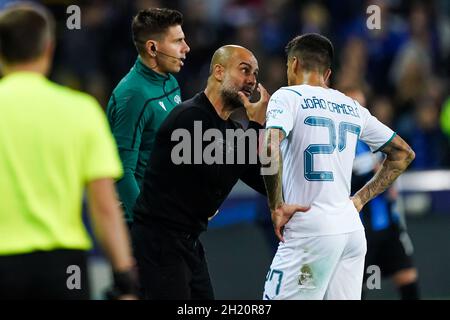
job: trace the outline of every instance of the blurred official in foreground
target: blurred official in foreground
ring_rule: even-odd
[[[54,84],[45,77],[51,66],[54,46],[54,20],[42,7],[20,4],[9,8],[0,14],[0,61],[4,77],[0,82],[0,236],[0,299],[89,299],[89,289],[86,272],[86,251],[90,249],[91,243],[82,221],[81,209],[83,190],[87,187],[92,220],[97,238],[112,264],[114,272],[116,295],[125,298],[134,298],[135,282],[130,270],[133,264],[128,238],[114,190],[113,179],[121,176],[122,170],[114,142],[105,117],[99,105],[92,97]],[[78,271],[81,281],[72,281],[79,284],[72,287],[69,277]]]

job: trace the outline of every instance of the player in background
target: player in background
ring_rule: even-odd
[[[266,135],[263,150],[271,156],[271,162],[263,169],[273,169],[263,171],[275,233],[281,241],[266,278],[263,299],[360,299],[361,295],[366,249],[366,241],[363,227],[358,213],[371,199],[385,190],[408,166],[415,156],[408,144],[390,129],[379,121],[357,102],[338,91],[328,88],[327,83],[330,76],[333,56],[333,46],[327,38],[317,34],[306,34],[294,38],[286,46],[288,87],[283,87],[274,93],[270,100],[267,112]],[[387,155],[377,174],[350,198],[350,183],[355,150],[358,138],[367,143],[374,152],[381,151]]]
[[[400,295],[402,300],[418,300],[420,296],[418,282],[418,273],[413,261],[413,246],[406,229],[406,223],[403,215],[400,215],[398,205],[398,193],[393,185],[384,192],[372,199],[363,209],[360,214],[365,230],[367,242],[367,252],[365,261],[364,285],[369,276],[368,267],[374,265],[380,268],[382,277],[391,278]],[[378,169],[384,157],[381,153],[372,154],[368,145],[358,140],[353,168],[352,183],[352,194],[363,187],[365,183],[371,179]],[[366,106],[366,95],[362,89],[357,86],[339,88],[343,93],[357,101],[362,106]],[[367,289],[363,284],[363,298]],[[374,101],[374,105],[378,102]]]
[[[171,110],[181,102],[180,88],[176,79],[172,74],[179,72],[190,49],[186,42],[182,28],[183,20],[183,15],[179,11],[162,8],[151,8],[140,11],[133,19],[132,26],[133,40],[139,55],[135,64],[114,90],[107,107],[107,115],[112,131],[117,143],[121,160],[124,168],[124,177],[117,182],[119,197],[125,212],[125,218],[129,226],[133,221],[133,207],[140,192],[145,170],[151,154],[156,134],[161,124]]]

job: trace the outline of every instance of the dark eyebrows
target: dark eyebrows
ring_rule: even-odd
[[[250,68],[251,69],[252,69],[252,65],[246,62],[241,62],[239,65],[239,66],[244,65]],[[254,72],[258,74],[259,73],[259,69],[257,67]]]

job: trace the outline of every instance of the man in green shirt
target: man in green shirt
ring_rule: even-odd
[[[14,5],[0,14],[0,63],[3,77],[0,81],[0,293],[0,299],[89,299],[89,287],[87,277],[87,252],[92,246],[82,219],[82,201],[84,188],[87,192],[91,219],[98,241],[111,262],[116,286],[115,295],[131,298],[130,294],[136,293],[132,271],[133,261],[127,232],[114,190],[114,180],[123,174],[116,147],[105,116],[99,104],[89,95],[62,87],[50,81],[45,77],[51,66],[54,44],[54,22],[50,14],[43,8],[28,4]]]
[[[183,65],[183,61],[190,49],[186,42],[182,28],[183,18],[182,14],[175,10],[160,8],[153,8],[140,11],[133,19],[132,26],[133,40],[139,55],[135,64],[114,90],[107,107],[107,115],[112,131],[117,143],[121,160],[124,168],[124,177],[117,182],[118,193],[124,209],[126,221],[131,224],[133,220],[133,208],[140,191],[145,170],[149,159],[156,134],[162,122],[173,108],[181,102],[179,85],[171,73],[178,73]]]

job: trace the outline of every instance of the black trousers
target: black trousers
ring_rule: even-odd
[[[393,224],[384,230],[374,231],[369,228],[366,229],[367,251],[365,262],[365,271],[369,265],[375,265],[379,266],[383,277],[389,277],[401,270],[412,268],[414,267],[413,258],[408,252],[402,240],[402,234],[407,231],[402,230],[400,226],[396,224]],[[365,273],[364,282],[369,275],[370,274]]]
[[[85,251],[77,250],[54,250],[52,251],[38,251],[27,254],[10,255],[0,256],[0,300],[20,300],[24,299],[43,300],[85,300],[90,298],[87,271],[87,256]]]
[[[134,253],[138,267],[142,299],[169,300],[186,300],[190,299],[201,300],[214,300],[214,295],[203,247],[197,236],[169,229],[158,224],[149,226],[134,222],[132,229],[132,238]]]

